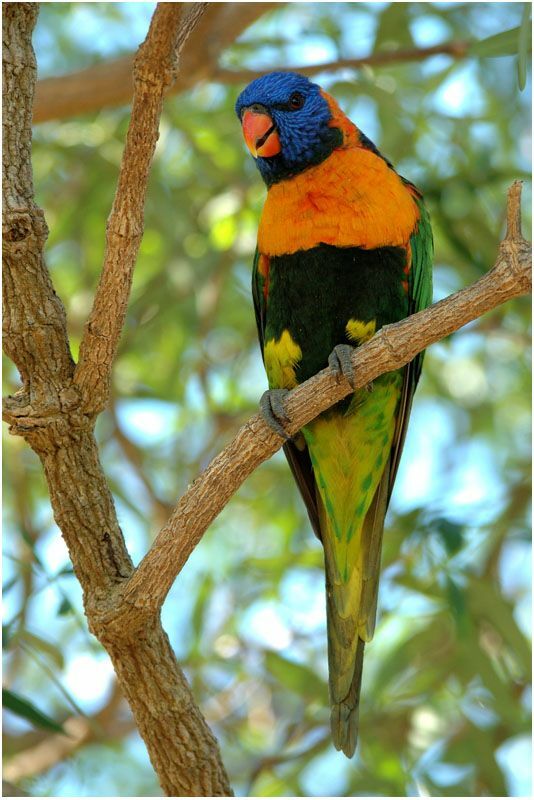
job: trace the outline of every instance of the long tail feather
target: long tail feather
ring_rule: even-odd
[[[365,642],[358,637],[352,679],[347,694],[344,699],[339,702],[331,702],[331,732],[334,745],[337,750],[341,750],[348,758],[352,757],[356,749],[359,724],[359,702],[361,686]]]
[[[386,469],[364,520],[360,534],[360,560],[347,580],[341,581],[335,564],[329,520],[324,511],[324,506],[320,508],[325,558],[329,676],[329,685],[331,709],[331,729],[334,746],[350,758],[354,754],[357,743],[359,720],[359,706],[365,643],[371,639],[375,629],[379,570],[384,520],[387,505],[389,468]]]

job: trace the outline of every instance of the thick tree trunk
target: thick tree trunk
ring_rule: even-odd
[[[160,623],[159,610],[134,630],[127,627],[109,629],[106,620],[122,584],[132,575],[133,567],[118,523],[113,502],[100,462],[93,432],[95,416],[81,401],[83,392],[74,383],[74,366],[69,349],[64,308],[55,293],[42,255],[47,232],[43,214],[34,202],[31,161],[31,114],[36,67],[30,39],[39,9],[35,3],[12,3],[3,7],[3,53],[4,63],[3,118],[4,148],[3,156],[4,340],[6,352],[18,366],[24,387],[5,404],[12,432],[23,436],[42,461],[55,517],[67,544],[76,574],[82,586],[89,627],[108,651],[164,791],[171,796],[227,796],[232,794],[215,740],[193,698]],[[165,31],[178,29],[179,6],[167,4],[156,11],[147,50],[165,47]],[[174,59],[174,36],[168,40],[168,55]]]

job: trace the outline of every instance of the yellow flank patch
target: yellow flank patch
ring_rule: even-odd
[[[295,387],[297,383],[295,372],[295,367],[302,357],[302,352],[300,347],[292,338],[288,330],[284,330],[279,340],[271,339],[265,343],[264,350],[264,360],[270,388],[280,388],[291,389]]]
[[[354,319],[350,319],[346,326],[346,331],[348,336],[356,345],[360,345],[369,340],[374,334],[376,330],[376,320],[372,320],[366,323],[360,320]]]
[[[342,247],[360,247],[370,249],[385,246],[406,246],[419,217],[415,198],[402,182],[399,176],[380,158],[370,151],[353,146],[335,150],[325,161],[287,180],[274,184],[269,188],[259,227],[258,244],[260,251],[269,256],[288,254],[314,247],[322,243]]]

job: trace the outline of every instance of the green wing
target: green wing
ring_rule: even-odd
[[[264,281],[258,269],[259,257],[259,252],[256,247],[253,263],[252,276],[252,293],[258,335],[263,359],[265,323],[265,309],[264,286]]]
[[[429,306],[432,301],[432,268],[434,249],[432,232],[429,215],[421,195],[413,185],[404,181],[416,195],[416,201],[420,214],[420,219],[410,239],[412,259],[411,269],[409,275],[409,313],[413,314]],[[414,393],[421,374],[424,352],[422,352],[409,364],[405,367],[402,391],[396,428],[393,440],[389,478],[388,501],[391,495],[401,456],[406,434]]]

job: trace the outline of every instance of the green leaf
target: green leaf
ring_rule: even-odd
[[[56,573],[56,577],[70,575],[74,575],[74,571],[72,565],[68,564]]]
[[[214,586],[214,578],[207,573],[202,579],[191,615],[191,625],[194,632],[196,640],[200,641],[202,631],[206,623],[206,614],[209,613],[209,605],[213,594]]]
[[[469,48],[470,54],[482,57],[498,57],[514,55],[518,52],[518,39],[520,31],[520,27],[516,27],[470,44]]]
[[[67,597],[64,597],[61,602],[57,610],[57,616],[65,616],[73,611],[73,607],[71,603]]]
[[[12,637],[11,627],[10,624],[2,625],[2,649],[6,650],[10,648],[9,647]]]
[[[472,578],[467,591],[467,599],[470,612],[475,619],[482,619],[493,625],[496,630],[510,649],[526,677],[530,676],[531,666],[531,654],[529,645],[527,640],[518,627],[513,614],[513,606],[498,591],[495,587],[479,579]]]
[[[18,638],[38,652],[43,654],[60,670],[62,670],[64,666],[64,659],[61,650],[51,642],[27,630],[21,630],[18,634]]]
[[[31,723],[36,727],[67,735],[63,727],[43,712],[38,709],[29,701],[11,690],[6,689],[2,689],[2,700],[4,708],[8,710]]]
[[[524,3],[522,20],[519,32],[518,51],[518,84],[521,91],[525,89],[526,81],[529,50],[531,44],[531,3]]]
[[[301,695],[303,694],[320,698],[325,695],[325,684],[315,673],[306,666],[289,660],[285,658],[275,651],[265,651],[265,661],[267,669],[276,679],[287,688]]]
[[[6,582],[2,587],[2,594],[5,596],[10,590],[16,584],[19,579],[19,575],[14,575],[12,578],[7,581]]]
[[[464,540],[463,531],[463,526],[445,519],[447,518],[440,517],[433,521],[433,525],[436,529],[441,538],[449,556],[453,556],[460,550],[463,545]]]
[[[461,586],[448,575],[446,581],[447,596],[450,608],[457,626],[458,633],[464,636],[469,632],[469,628],[465,596],[465,593]]]

